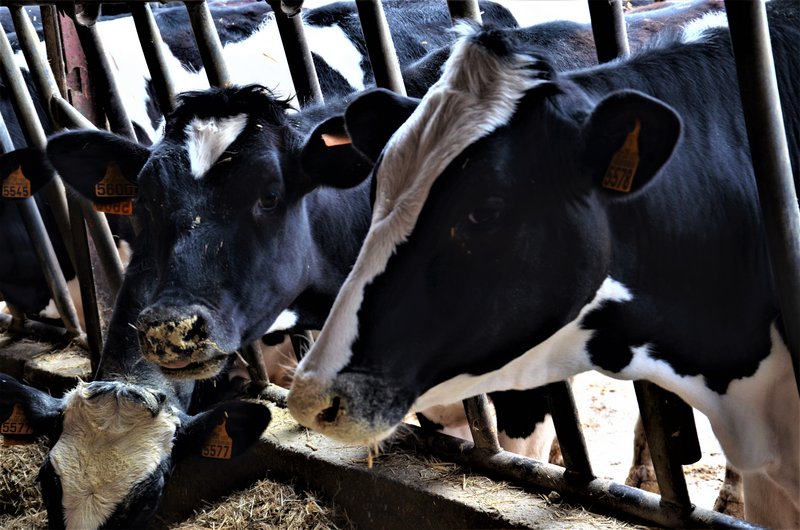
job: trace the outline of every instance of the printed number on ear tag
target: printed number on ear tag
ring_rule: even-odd
[[[133,214],[133,203],[132,198],[118,202],[112,203],[94,203],[93,206],[95,211],[108,214],[125,215],[129,216]]]
[[[232,457],[233,440],[229,435],[226,428],[227,417],[220,424],[216,426],[208,438],[202,449],[201,453],[203,457],[226,460]]]
[[[602,181],[602,186],[605,188],[626,193],[630,192],[633,179],[639,164],[640,159],[638,139],[640,130],[640,122],[637,118],[633,131],[629,132],[623,145],[613,156]]]
[[[108,164],[104,178],[95,185],[95,194],[99,197],[118,198],[131,198],[136,196],[137,190],[137,186],[131,183],[123,174],[117,162],[112,160]]]
[[[25,177],[20,166],[9,174],[2,182],[2,198],[8,198],[21,199],[31,197],[31,185],[30,180]]]
[[[2,445],[6,446],[30,444],[36,442],[33,436],[34,432],[29,424],[20,404],[15,404],[11,414],[7,420],[0,424],[0,435],[2,435]]]

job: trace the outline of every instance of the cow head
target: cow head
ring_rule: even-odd
[[[300,166],[305,131],[298,130],[298,118],[286,114],[287,105],[273,98],[264,87],[252,86],[183,94],[176,109],[167,119],[164,137],[149,149],[110,134],[97,131],[70,132],[53,137],[47,147],[48,156],[63,179],[77,192],[99,204],[120,204],[133,198],[133,213],[141,232],[133,248],[150,270],[152,286],[136,322],[143,357],[159,365],[168,377],[200,379],[216,375],[232,352],[269,331],[291,328],[297,321],[297,314],[286,310],[314,281],[318,261],[306,202],[318,183]]]
[[[518,53],[494,31],[465,37],[456,46],[442,77],[388,142],[374,169],[376,193],[372,223],[352,272],[341,289],[320,336],[298,367],[288,401],[290,411],[301,424],[350,443],[385,438],[410,410],[446,403],[482,392],[515,388],[512,383],[487,388],[482,379],[563,328],[591,301],[608,274],[610,255],[608,220],[610,204],[637,194],[668,160],[679,134],[679,121],[672,109],[640,93],[620,91],[598,102],[589,99],[566,80],[561,81],[538,56]],[[638,135],[639,162],[630,191],[623,193],[602,188],[605,173],[632,134]],[[347,127],[358,148],[363,115],[391,116],[401,103],[397,97],[373,92],[353,102],[347,112]]]
[[[159,389],[121,381],[99,381],[80,384],[61,398],[54,398],[34,388],[21,384],[9,376],[0,373],[0,424],[14,414],[15,425],[26,425],[25,431],[48,436],[51,448],[40,470],[39,478],[50,527],[72,529],[146,527],[155,513],[176,460],[193,453],[200,454],[211,432],[224,421],[226,431],[231,440],[231,457],[240,454],[259,438],[270,419],[269,410],[260,404],[244,402],[227,402],[194,416],[187,415],[173,405],[174,399]],[[25,419],[20,420],[20,409]]]

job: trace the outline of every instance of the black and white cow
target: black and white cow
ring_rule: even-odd
[[[790,356],[782,335],[727,31],[709,28],[698,40],[651,50],[622,61],[572,73],[559,73],[535,50],[517,47],[497,31],[467,35],[459,42],[441,78],[419,103],[376,91],[356,99],[346,111],[346,126],[356,146],[377,161],[375,211],[364,245],[316,343],[298,366],[287,403],[298,422],[340,440],[362,443],[388,437],[408,412],[488,391],[537,387],[593,368],[619,379],[648,379],[677,394],[708,416],[729,461],[743,473],[746,518],[771,526],[800,526],[800,406]],[[800,169],[796,88],[800,83],[800,14],[796,1],[768,3],[773,49],[795,173]]]
[[[238,401],[222,402],[200,411],[193,410],[192,401],[196,383],[168,381],[158,368],[142,359],[135,332],[131,327],[140,306],[142,286],[148,285],[140,279],[150,273],[148,260],[134,258],[129,267],[119,295],[103,352],[103,358],[94,382],[82,383],[59,399],[23,384],[4,374],[0,374],[0,422],[6,421],[18,405],[23,410],[29,427],[34,433],[48,436],[51,447],[39,473],[39,481],[47,511],[49,528],[83,529],[106,528],[139,528],[148,526],[159,505],[167,481],[176,461],[189,455],[202,453],[210,433],[223,428],[230,441],[219,448],[228,457],[238,456],[260,438],[270,419],[269,410],[261,404]]]

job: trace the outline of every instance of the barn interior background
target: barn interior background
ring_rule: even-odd
[[[272,422],[259,444],[231,461],[197,456],[177,464],[156,524],[220,527],[370,527],[374,526],[473,527],[602,527],[628,524],[606,518],[609,514],[637,524],[746,527],[747,523],[711,510],[724,474],[724,459],[703,417],[697,417],[704,459],[700,459],[693,411],[652,385],[611,382],[594,375],[552,387],[550,400],[565,467],[531,460],[500,450],[485,397],[466,402],[473,443],[409,427],[393,446],[373,455],[372,448],[344,447],[299,428],[285,411],[285,392],[267,382],[266,366],[258,361],[261,344],[242,352],[253,380],[265,389],[260,394],[272,410]],[[17,123],[28,146],[44,147],[47,134],[62,128],[102,128],[149,143],[160,132],[140,104],[150,96],[164,113],[173,108],[176,91],[253,81],[248,62],[241,71],[234,57],[235,44],[224,45],[218,33],[235,31],[242,23],[233,17],[237,9],[259,7],[248,31],[255,31],[271,7],[298,108],[323,99],[299,13],[329,2],[252,2],[231,1],[158,4],[130,2],[124,7],[109,3],[103,12],[122,7],[122,18],[100,18],[97,3],[42,3],[40,14],[30,17],[28,3],[1,2],[5,34],[1,38],[3,120]],[[77,378],[90,379],[98,365],[113,302],[125,272],[107,217],[68,193],[57,179],[42,189],[56,222],[55,242],[30,195],[4,202],[3,208],[18,208],[61,323],[33,321],[11,303],[0,317],[0,371],[58,395],[73,387]],[[767,193],[783,216],[771,220],[774,264],[787,322],[800,322],[798,222],[791,172],[780,164],[781,137],[766,137],[763,145],[752,145],[757,160],[775,161],[757,169],[760,184],[780,191]],[[601,62],[628,53],[622,2],[531,2],[503,1],[522,27],[564,17],[591,25]],[[41,443],[2,449],[4,486],[0,490],[0,521],[4,527],[45,527],[46,521],[34,480],[44,452]],[[357,2],[365,44],[376,85],[403,92],[402,76],[380,0]],[[638,399],[650,443],[661,496],[623,485],[633,452],[634,398]],[[166,55],[156,16],[166,10],[181,11],[187,21],[177,39],[193,49],[193,72],[171,63],[180,59]],[[764,29],[750,10],[763,8],[758,2],[732,9],[728,2],[731,30],[741,47],[764,51]],[[249,494],[225,501],[194,520],[182,521],[196,508],[266,477],[294,485],[295,489],[259,482]],[[749,75],[754,87],[742,90],[754,104],[773,108],[767,76]],[[477,2],[446,2],[454,18],[481,18]],[[745,55],[735,51],[750,72],[770,65],[766,54]],[[59,265],[59,245],[69,256],[79,282],[68,283]],[[3,153],[24,146],[13,142],[0,126]],[[798,350],[797,325],[785,326],[795,354]],[[143,93],[135,76],[152,78],[151,94]],[[752,125],[770,131],[783,127],[772,122]],[[80,290],[82,306],[75,307],[70,291]],[[748,115],[767,120],[775,113],[755,112]],[[4,436],[6,444],[30,439]],[[304,339],[294,339],[294,348],[301,350]],[[215,17],[214,8],[231,9]]]

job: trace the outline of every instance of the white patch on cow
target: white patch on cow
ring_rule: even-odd
[[[690,22],[685,25],[683,30],[682,41],[686,43],[700,41],[707,37],[707,32],[716,28],[724,27],[728,26],[726,12],[720,12],[708,13],[697,19]]]
[[[122,240],[118,240],[116,245],[118,253],[123,269],[126,269],[130,261],[132,254],[132,250],[130,246],[126,241]]]
[[[245,128],[248,118],[246,114],[239,114],[233,117],[201,119],[196,117],[185,127],[186,141],[186,150],[189,156],[191,172],[195,179],[200,180],[231,144],[235,141]]]
[[[277,318],[269,328],[266,333],[270,333],[276,331],[285,330],[293,328],[296,324],[298,319],[298,314],[292,311],[288,310],[284,310]]]
[[[323,27],[306,25],[305,34],[310,49],[321,57],[327,64],[340,73],[355,90],[364,90],[364,72],[361,66],[362,55],[338,25]]]
[[[119,390],[129,387],[147,398],[150,407],[155,406],[157,399],[153,391],[119,382],[117,391],[111,391],[88,400],[92,383],[81,383],[65,395],[66,405],[63,416],[63,432],[50,453],[50,460],[60,479],[63,491],[62,504],[67,529],[97,528],[107,520],[134,485],[151,474],[163,460],[171,454],[174,434],[181,420],[166,406],[154,417],[150,411],[140,403],[118,397]]]
[[[557,20],[568,20],[583,23],[590,23],[588,4],[582,0],[538,0],[534,1],[512,0],[495,0],[501,5],[508,9],[515,18],[521,27],[525,27]]]
[[[532,78],[527,67],[537,59],[524,55],[501,58],[471,40],[469,35],[455,43],[451,56],[444,66],[442,77],[429,91],[411,116],[390,139],[384,152],[383,161],[376,175],[377,192],[371,225],[352,271],[338,294],[324,329],[318,340],[300,364],[297,375],[330,379],[345,366],[351,355],[350,348],[356,337],[358,325],[357,313],[362,301],[365,286],[385,270],[386,264],[398,245],[411,233],[433,183],[451,161],[467,147],[509,121],[515,112],[517,104],[526,91],[542,81]]]
[[[527,438],[518,438],[512,437],[501,431],[498,434],[498,441],[500,445],[504,450],[525,456],[544,462],[549,462],[550,453],[556,434],[551,414],[547,414],[542,422],[537,423],[532,433]]]
[[[67,289],[76,311],[80,323],[83,328],[84,324],[83,319],[83,311],[82,300],[79,283],[77,277],[66,282]],[[50,299],[46,307],[39,312],[40,317],[55,319],[62,318],[57,308],[53,299]]]
[[[582,308],[577,317],[541,343],[497,370],[479,375],[459,375],[435,386],[419,397],[413,407],[415,411],[488,392],[507,390],[525,390],[568,379],[569,377],[593,368],[586,346],[595,331],[581,328],[581,323],[586,314],[600,307],[607,302],[627,302],[633,299],[632,294],[620,283],[609,277],[603,283],[591,302]]]

